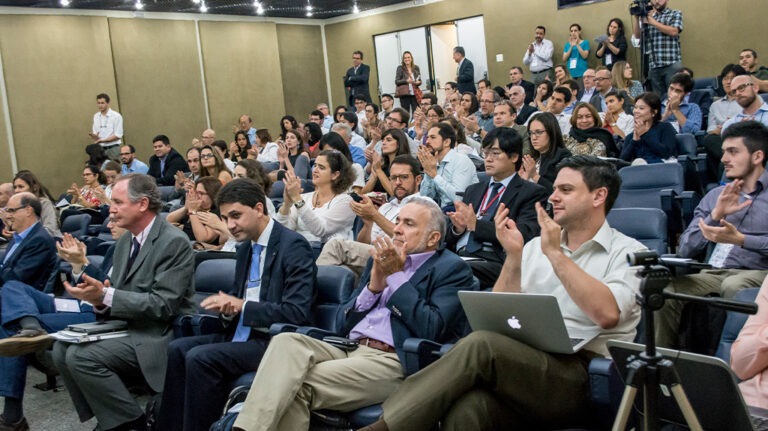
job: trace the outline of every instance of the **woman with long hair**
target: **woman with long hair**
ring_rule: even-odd
[[[607,39],[599,43],[596,52],[596,57],[602,59],[602,65],[612,71],[618,61],[626,61],[626,52],[628,47],[626,39],[623,21],[619,18],[614,18],[609,21],[606,30]]]
[[[569,27],[569,38],[564,47],[562,61],[566,62],[566,70],[570,76],[569,78],[557,79],[558,86],[571,77],[576,79],[580,79],[589,66],[587,61],[590,51],[590,45],[589,41],[582,38],[582,29],[579,24],[575,23]],[[556,76],[557,77],[557,70],[555,70]]]
[[[202,147],[200,151],[201,177],[210,176],[219,179],[223,185],[232,180],[231,171],[226,166],[219,152],[211,146],[207,145]]]
[[[280,126],[281,130],[280,138],[284,140],[286,135],[286,132],[290,130],[296,130],[299,126],[297,120],[292,115],[286,115],[281,118],[280,122]]]
[[[72,196],[71,203],[83,206],[86,208],[97,209],[104,203],[98,198],[99,193],[94,190],[101,187],[105,182],[104,176],[98,166],[88,164],[84,169],[82,174],[83,182],[83,186],[79,187],[74,182],[66,193]]]
[[[337,151],[321,151],[316,160],[313,170],[312,181],[314,185],[314,191],[301,194],[301,180],[290,172],[286,172],[284,196],[284,202],[275,216],[275,220],[287,227],[298,232],[311,242],[324,243],[333,238],[352,239],[352,227],[354,223],[355,214],[350,207],[351,197],[346,192],[354,180],[354,175],[349,160]]]
[[[541,111],[546,111],[547,100],[551,97],[554,88],[552,82],[545,80],[537,85],[535,92],[534,100],[529,103],[529,105]]]
[[[259,129],[256,133],[255,145],[248,152],[248,159],[257,159],[262,163],[278,163],[278,144],[273,141],[268,129]]]
[[[380,139],[382,122],[378,117],[379,109],[378,105],[372,103],[368,103],[365,108],[365,118],[362,122],[363,132],[363,137],[367,143],[371,143],[375,138],[375,143]]]
[[[195,180],[195,187],[187,193],[184,206],[168,214],[166,221],[181,227],[191,240],[206,244],[217,244],[221,233],[211,225],[217,225],[221,222],[215,202],[222,185],[218,177],[204,176]],[[215,224],[211,219],[216,218]]]
[[[555,82],[553,83],[553,87],[557,87],[565,85],[565,81],[572,79],[569,70],[564,64],[559,64],[554,67],[555,78]]]
[[[439,121],[441,122],[448,123],[453,127],[456,133],[456,143],[455,148],[457,152],[468,155],[479,156],[479,152],[481,149],[481,144],[471,137],[466,135],[464,127],[457,119],[452,116],[446,116]]]
[[[553,189],[553,183],[557,174],[556,167],[561,160],[571,156],[570,152],[565,146],[559,124],[556,117],[552,113],[544,112],[532,117],[528,125],[528,130],[531,142],[531,155],[523,155],[523,163],[518,173],[522,178],[537,183],[546,188],[550,193]]]
[[[349,147],[341,136],[335,132],[329,132],[323,136],[320,142],[320,151],[329,151],[334,150],[339,152],[351,163],[351,167],[355,175],[355,179],[351,185],[349,190],[359,193],[366,184],[365,177],[365,173],[360,165],[354,162]]]
[[[248,158],[248,150],[252,147],[249,141],[247,132],[241,130],[234,133],[234,141],[230,145],[229,154],[230,152],[230,160],[235,163],[237,163],[247,158]]]
[[[394,196],[394,189],[389,179],[389,169],[392,162],[398,155],[410,155],[410,149],[406,135],[401,129],[389,129],[382,134],[382,139],[381,154],[374,152],[372,157],[371,166],[371,174],[365,186],[362,190],[362,193],[367,193],[372,191],[385,193],[389,196]]]
[[[14,194],[24,192],[29,192],[35,195],[40,201],[42,208],[41,217],[40,221],[47,232],[54,237],[61,237],[62,235],[59,229],[59,223],[54,204],[54,198],[48,190],[38,179],[35,174],[28,170],[20,170],[14,177],[12,182]]]
[[[320,151],[320,147],[319,143],[323,135],[322,129],[319,125],[315,123],[310,121],[304,125],[304,132],[307,139],[307,150],[311,159],[315,159]]]
[[[307,151],[304,134],[298,129],[287,130],[283,141],[278,142],[278,147],[279,170],[290,172],[301,179],[307,179],[309,174],[310,166],[310,157]],[[273,172],[274,176],[273,181],[277,181],[277,173]]]
[[[676,131],[670,123],[661,121],[661,100],[658,95],[652,92],[647,92],[640,95],[635,102],[634,111],[634,131],[626,135],[620,158],[633,164],[660,163],[677,156],[677,150]]]
[[[580,102],[575,107],[571,116],[570,122],[572,126],[564,141],[567,149],[574,155],[591,155],[601,157],[608,156],[608,150],[610,149],[615,153],[615,146],[612,134],[602,127],[602,122],[599,114],[595,108],[589,103]]]
[[[643,93],[643,88],[640,82],[632,79],[633,75],[633,70],[630,64],[625,61],[616,61],[612,70],[612,84],[615,89],[625,91],[633,100]]]
[[[459,105],[459,109],[457,112],[456,117],[459,119],[473,115],[479,110],[479,102],[476,95],[470,91],[462,93]]]
[[[341,118],[342,114],[347,111],[347,107],[344,105],[339,105],[335,108],[334,113],[334,123],[342,122]]]
[[[414,62],[411,51],[405,51],[402,56],[401,64],[397,67],[395,79],[396,89],[395,96],[399,98],[401,107],[411,114],[418,108],[416,94],[416,90],[421,84],[421,76],[419,67]]]

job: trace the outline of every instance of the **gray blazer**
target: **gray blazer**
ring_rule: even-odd
[[[179,229],[174,227],[161,218],[157,217],[130,271],[125,273],[131,246],[131,233],[124,234],[115,245],[112,280],[115,288],[110,315],[114,318],[128,321],[129,335],[135,350],[142,373],[153,390],[162,392],[167,362],[167,346],[173,337],[173,321],[177,315],[194,313],[192,277],[193,273],[193,253],[187,236]]]
[[[397,67],[395,81],[395,85],[401,85],[408,84],[407,80],[408,80],[409,76],[402,64]],[[418,66],[412,63],[412,70],[414,77],[414,81],[421,83],[421,75],[420,70]]]

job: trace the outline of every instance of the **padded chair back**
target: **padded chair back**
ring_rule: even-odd
[[[159,186],[159,190],[161,195],[161,199],[163,202],[167,202],[171,200],[176,191],[175,186]]]
[[[619,170],[619,174],[622,180],[619,196],[614,204],[614,208],[655,208],[662,209],[661,205],[660,190],[671,189],[678,195],[682,194],[684,187],[684,176],[683,167],[677,163],[659,163],[653,164],[626,167]]]
[[[194,301],[197,306],[205,298],[221,291],[227,291],[234,285],[236,260],[229,257],[229,259],[208,259],[201,262],[197,265],[194,275],[195,296]],[[204,313],[203,309],[197,311]]]
[[[639,241],[651,251],[655,251],[660,255],[664,254],[668,252],[668,243],[667,220],[666,214],[662,210],[653,208],[614,208],[608,213],[607,218],[609,225],[624,234]]]
[[[468,154],[469,159],[472,161],[475,166],[477,172],[484,172],[485,168],[484,159],[478,156],[472,155],[473,154]]]
[[[704,89],[694,89],[689,96],[689,101],[696,104],[700,107],[702,115],[702,131],[706,131],[708,120],[709,111],[716,95],[714,88],[706,88]]]
[[[697,156],[697,148],[698,144],[696,139],[693,134],[687,133],[681,133],[676,135],[677,144],[678,150],[679,155]]]
[[[80,214],[74,214],[67,217],[63,222],[60,229],[62,233],[70,233],[74,237],[79,239],[84,237],[87,235],[88,227],[91,221],[91,216],[87,214],[82,213]]]
[[[484,171],[477,172],[477,176],[480,183],[488,182],[490,178],[490,176],[483,170]]]
[[[720,341],[715,356],[723,359],[726,363],[730,363],[730,355],[732,344],[736,340],[749,315],[732,311],[727,311],[727,315]],[[760,288],[747,288],[736,293],[732,299],[737,301],[746,302],[755,302]]]
[[[709,77],[707,78],[700,78],[694,79],[694,90],[705,89],[716,89],[718,86],[718,82],[716,77]]]
[[[327,330],[334,332],[338,332],[341,328],[337,328],[336,316],[338,311],[342,304],[351,294],[355,287],[356,277],[352,271],[344,267],[319,265],[317,273],[317,296],[315,300],[313,310],[315,326]]]

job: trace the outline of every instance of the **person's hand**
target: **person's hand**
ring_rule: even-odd
[[[259,156],[258,148],[255,146],[250,147],[252,148],[247,149],[247,158],[250,159],[254,160],[258,159],[258,154]]]
[[[8,238],[12,237],[12,236],[15,231],[12,230],[8,230],[5,226],[2,230],[2,236]]]
[[[75,238],[69,233],[64,233],[61,242],[56,242],[57,253],[60,258],[72,264],[83,265],[87,264],[88,260],[86,256],[86,245],[82,242]]]
[[[513,220],[508,217],[509,210],[504,203],[500,203],[494,218],[495,229],[497,238],[505,251],[508,259],[519,259],[522,254],[524,239],[521,232],[517,229],[516,224]]]
[[[419,146],[417,156],[423,168],[424,173],[430,177],[434,179],[437,175],[437,161],[435,157],[431,152],[426,146]]]
[[[195,212],[199,210],[202,203],[194,189],[192,189],[187,191],[187,194],[185,202],[185,206],[189,214],[190,213]]]
[[[528,47],[528,52],[529,54],[533,54],[534,52],[534,43],[532,42]]]
[[[548,257],[555,253],[562,253],[560,245],[562,228],[549,216],[539,201],[535,205],[539,225],[541,229],[541,248],[544,255]]]
[[[378,211],[372,200],[366,195],[361,195],[362,200],[359,203],[354,201],[350,202],[350,207],[355,214],[365,220],[373,220],[373,218],[378,212]]]
[[[639,139],[634,139],[640,137],[647,133],[650,128],[650,123],[644,120],[639,119],[635,118],[634,122],[634,126],[633,139],[638,140]]]
[[[381,140],[381,136],[383,132],[382,132],[380,127],[371,127],[368,133],[370,138],[370,142],[375,144]]]
[[[466,230],[475,231],[477,219],[475,211],[471,203],[468,205],[461,201],[458,200],[454,202],[455,207],[455,211],[447,213],[457,233],[463,234]]]
[[[197,213],[198,218],[201,223],[220,233],[228,233],[228,229],[226,223],[218,216],[214,213],[206,211],[202,211]]]
[[[73,197],[72,203],[76,202],[80,195],[80,191],[79,188],[76,183],[72,183],[72,184],[69,189],[68,187],[67,193]]]
[[[105,287],[111,287],[109,279],[103,283],[83,273],[83,282],[73,286],[68,282],[64,280],[63,284],[67,292],[73,297],[82,301],[86,301],[95,306],[99,306],[103,305],[102,299],[103,299]]]
[[[240,149],[238,145],[235,141],[234,141],[230,143],[230,154],[238,154],[240,153]]]
[[[605,111],[603,122],[608,125],[615,123],[616,121],[614,114],[609,111]]]
[[[287,170],[285,173],[284,185],[285,183],[284,196],[285,200],[290,200],[291,204],[297,202],[301,200],[301,195],[302,191],[301,184],[301,180],[293,173]]]
[[[699,219],[699,227],[705,239],[720,244],[732,244],[743,247],[745,235],[737,230],[735,226],[724,219],[720,219],[721,226],[710,226],[705,223],[703,219]]]
[[[401,246],[397,246],[389,237],[378,237],[372,243],[373,247],[369,252],[373,259],[373,264],[371,272],[371,279],[368,289],[374,293],[380,293],[386,286],[385,280],[388,276],[400,271],[404,268],[405,262],[407,257],[405,243]]]
[[[371,162],[371,167],[374,172],[378,172],[381,171],[382,167],[382,157],[379,153],[374,151],[372,155]]]
[[[288,150],[286,144],[282,141],[278,141],[278,148],[277,152],[278,158],[281,162],[284,162],[288,157]]]
[[[737,179],[726,185],[718,197],[716,204],[711,213],[711,218],[716,221],[720,220],[743,209],[752,204],[752,199],[746,199],[742,202],[740,202],[744,180],[742,179]]]
[[[100,139],[97,133],[89,132],[88,135],[93,141],[94,143],[98,143],[99,139]]]
[[[460,118],[460,121],[464,127],[467,132],[473,133],[477,133],[480,129],[478,118],[474,115],[468,115],[468,116]]]
[[[536,161],[531,155],[527,154],[523,155],[523,159],[521,169],[517,172],[524,180],[529,180],[535,177],[536,171]]]
[[[364,150],[364,155],[367,161],[371,162],[373,158],[373,154],[377,152],[375,150],[373,144],[367,146]]]
[[[93,194],[100,202],[104,202],[108,200],[106,193],[106,192],[102,187],[98,186],[94,187],[92,187],[91,190]]]
[[[7,213],[5,208],[0,208],[0,221],[2,221],[3,225],[8,225],[7,218]]]
[[[200,306],[204,309],[210,311],[217,312],[224,315],[231,316],[240,313],[242,310],[243,305],[245,301],[239,298],[225,293],[219,290],[218,294],[209,296],[202,301],[201,300]]]
[[[175,188],[179,190],[183,188],[187,178],[183,171],[179,170],[174,174],[175,182]]]
[[[670,111],[675,111],[679,110],[680,105],[682,100],[681,101],[681,97],[673,94],[670,94],[668,98],[667,105],[667,109]]]

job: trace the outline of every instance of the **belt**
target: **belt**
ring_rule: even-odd
[[[104,149],[107,149],[115,147],[121,145],[119,144],[112,144],[108,145],[102,145],[103,150]]]
[[[396,351],[394,347],[387,344],[383,342],[370,338],[361,338],[357,340],[359,344],[365,346],[378,350],[389,353],[395,353]]]
[[[550,67],[537,71],[532,71],[532,73],[541,73],[546,72],[552,69],[552,67]]]

